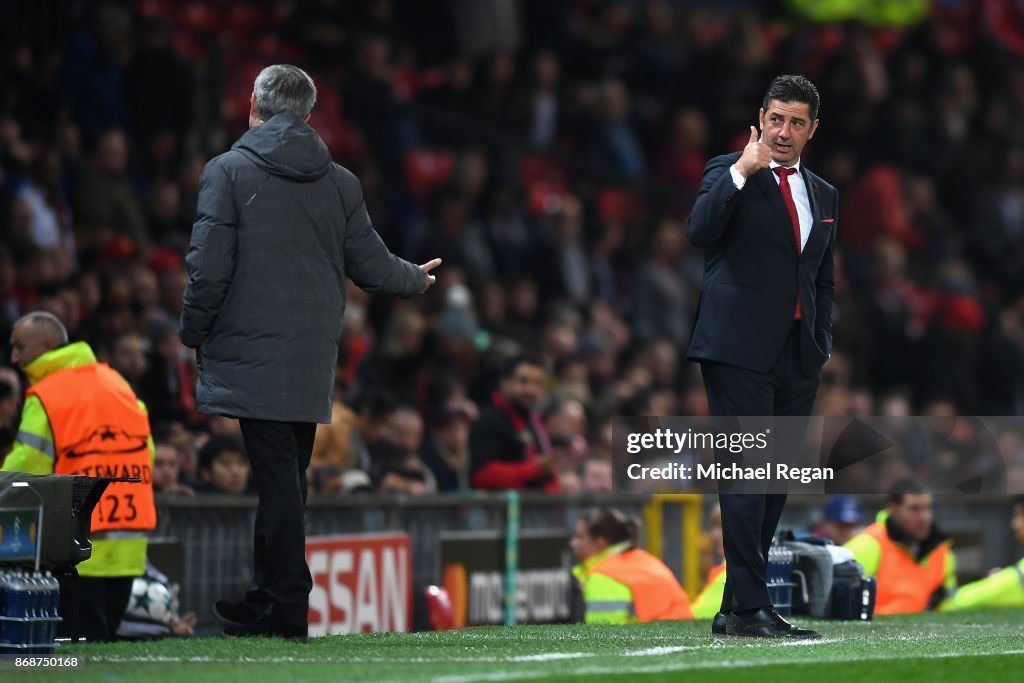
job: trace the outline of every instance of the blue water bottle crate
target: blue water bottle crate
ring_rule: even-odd
[[[791,616],[792,608],[792,592],[795,585],[793,578],[793,554],[791,550],[779,545],[772,545],[769,550],[767,579],[767,585],[769,596],[778,613],[783,616]]]
[[[58,614],[60,588],[56,579],[51,573],[29,572],[18,569],[0,570],[0,654],[51,654],[55,646],[56,626],[61,620]]]

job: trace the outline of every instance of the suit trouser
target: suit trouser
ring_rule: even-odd
[[[298,423],[248,419],[240,419],[240,427],[253,474],[253,482],[259,498],[254,527],[254,577],[244,600],[255,614],[269,613],[271,619],[283,625],[302,626],[308,624],[308,600],[312,582],[305,555],[304,509],[307,493],[306,470],[310,462],[316,423]]]
[[[732,493],[725,482],[719,481],[719,499],[721,510],[727,575],[721,611],[738,612],[772,606],[766,583],[768,553],[785,505],[786,493]],[[820,381],[820,372],[811,378],[801,371],[799,323],[795,323],[772,369],[764,373],[708,361],[701,364],[711,416],[808,416],[812,409]],[[773,439],[775,446],[794,447],[802,438],[806,425],[799,421],[785,421],[788,437]],[[720,461],[724,458],[716,453],[716,458]]]

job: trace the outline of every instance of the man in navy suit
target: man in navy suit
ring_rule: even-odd
[[[687,231],[691,243],[704,248],[705,262],[702,291],[687,358],[700,363],[712,416],[809,416],[817,393],[822,366],[830,356],[838,190],[800,164],[801,151],[817,130],[820,96],[815,86],[803,76],[778,76],[770,85],[759,112],[760,134],[753,126],[745,150],[713,158],[707,163]],[[786,500],[785,493],[742,494],[725,492],[720,491],[727,576],[723,605],[712,626],[713,633],[767,637],[815,637],[817,633],[788,624],[775,610],[766,587],[768,551]]]

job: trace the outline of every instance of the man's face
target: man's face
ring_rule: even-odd
[[[1024,504],[1018,504],[1013,506],[1013,515],[1011,521],[1011,525],[1017,539],[1020,544],[1024,545]]]
[[[153,485],[156,490],[165,490],[178,482],[179,468],[177,448],[171,444],[163,443],[158,443],[156,447],[155,460],[152,477]]]
[[[931,529],[933,521],[932,495],[926,493],[918,494],[909,493],[904,495],[901,504],[889,504],[890,515],[898,526],[904,530],[913,540],[919,542],[924,540],[928,535]]]
[[[38,325],[27,321],[15,326],[10,338],[11,352],[11,364],[23,370],[37,358],[44,353],[55,348],[45,331]]]
[[[387,420],[388,438],[394,443],[412,452],[419,451],[423,434],[423,424],[422,419],[416,412],[401,410],[392,414]]]
[[[592,536],[587,528],[586,524],[582,519],[577,522],[575,533],[570,542],[570,545],[577,562],[582,562],[588,558],[604,549],[608,544],[601,538]]]
[[[250,472],[250,467],[245,455],[236,451],[226,450],[217,455],[213,460],[209,469],[201,472],[202,478],[221,492],[238,495],[243,494],[247,488]]]
[[[791,166],[798,160],[805,145],[813,136],[818,124],[818,119],[811,120],[809,104],[801,102],[783,102],[772,98],[767,109],[761,109],[759,115],[762,134],[761,141],[771,147],[773,159],[782,166]]]
[[[582,481],[582,488],[584,492],[601,493],[611,492],[613,488],[612,466],[610,462],[606,460],[599,460],[595,459],[587,462],[584,467]]]
[[[146,345],[144,339],[137,335],[124,335],[115,344],[111,361],[112,366],[128,380],[133,380],[142,376],[146,369]]]
[[[838,545],[843,545],[857,534],[859,530],[859,526],[855,524],[851,524],[829,520],[823,520],[821,527],[822,535],[832,540]]]
[[[506,378],[503,385],[503,391],[512,403],[522,410],[529,410],[536,406],[543,395],[546,378],[546,370],[541,366],[525,363],[521,363],[515,370],[512,375]]]

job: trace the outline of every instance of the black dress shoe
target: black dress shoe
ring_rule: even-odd
[[[241,626],[249,624],[255,621],[265,614],[266,609],[260,612],[256,612],[254,608],[247,603],[243,602],[233,602],[226,600],[217,600],[213,606],[212,611],[217,620],[227,626]]]
[[[795,638],[817,639],[822,637],[820,633],[812,630],[799,627],[792,624],[785,620],[775,609],[771,610],[775,623],[788,631],[786,637]]]
[[[263,637],[282,638],[297,642],[308,642],[308,625],[291,625],[278,622],[268,614],[248,624],[226,626],[223,631],[225,636],[234,637]]]
[[[720,611],[714,616],[711,629],[713,634],[719,635],[723,635],[727,634],[729,625],[733,623],[734,619],[733,613]]]
[[[735,636],[769,638],[786,638],[791,637],[788,622],[782,621],[785,626],[779,623],[780,618],[772,609],[762,608],[751,614],[744,616],[734,613],[732,621],[726,628],[726,634]]]

